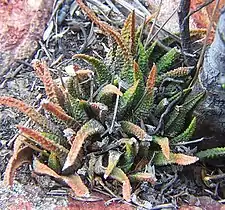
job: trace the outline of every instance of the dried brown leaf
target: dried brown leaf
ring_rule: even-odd
[[[186,155],[184,154],[173,154],[173,156],[174,162],[180,165],[189,165],[194,163],[198,161],[199,159],[198,157]]]
[[[105,171],[104,178],[105,179],[109,176],[112,171],[116,166],[119,161],[120,157],[122,153],[118,151],[112,150],[109,151],[108,165]]]
[[[34,159],[33,163],[34,171],[35,173],[48,175],[60,180],[63,180],[74,192],[76,196],[81,197],[89,197],[89,191],[87,187],[86,187],[81,179],[78,175],[62,176],[59,175],[54,171],[46,165],[42,163],[37,159]]]
[[[140,172],[133,174],[129,175],[129,177],[131,180],[132,181],[140,181],[138,182],[143,181],[148,182],[152,184],[155,184],[157,180],[155,176],[155,174],[151,173],[141,172]]]
[[[169,140],[167,137],[160,137],[156,136],[155,138],[154,136],[154,141],[159,145],[160,145],[162,152],[169,161],[170,157],[170,153]]]
[[[115,86],[111,84],[107,84],[109,85],[104,86],[101,91],[102,94],[111,94],[109,93],[114,94],[121,96],[124,94]]]
[[[68,168],[74,164],[81,148],[86,138],[95,134],[104,132],[105,129],[104,128],[99,122],[93,119],[91,119],[91,120],[84,124],[77,133],[75,137],[74,138],[73,143],[68,155],[65,163],[63,167],[63,171],[64,170]]]
[[[122,183],[123,185],[122,194],[123,192],[123,197],[126,201],[130,201],[131,197],[131,187],[130,182],[127,176],[123,171],[123,170],[117,167],[115,167],[112,171],[110,175],[110,177],[111,177],[116,180]]]
[[[15,154],[15,158],[17,158],[17,155],[22,146],[24,141],[26,141],[27,138],[21,135],[19,135],[14,142],[13,151],[14,156]]]
[[[25,163],[31,163],[32,159],[32,149],[28,147],[24,147],[20,149],[15,153],[13,155],[10,159],[9,161],[6,169],[5,172],[4,180],[3,181],[5,185],[12,185],[16,170],[22,165]]]

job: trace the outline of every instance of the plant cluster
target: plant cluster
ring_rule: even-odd
[[[21,135],[16,139],[13,156],[10,160],[6,171],[4,181],[11,186],[16,169],[22,164],[26,162],[32,163],[33,172],[40,174],[46,174],[58,180],[62,180],[72,189],[75,196],[86,197],[90,195],[89,189],[93,188],[97,180],[101,180],[108,192],[123,196],[125,200],[130,201],[132,193],[135,187],[135,183],[143,181],[153,184],[156,182],[154,167],[171,164],[188,165],[196,162],[199,158],[190,154],[176,153],[176,144],[190,140],[195,130],[196,124],[196,118],[192,116],[192,111],[204,96],[204,92],[194,95],[189,95],[192,89],[188,87],[191,80],[191,68],[175,66],[181,55],[177,49],[173,48],[166,53],[161,50],[157,42],[151,43],[150,47],[143,47],[142,28],[148,23],[144,23],[141,27],[135,28],[135,13],[133,12],[129,15],[120,32],[106,23],[99,20],[95,15],[81,0],[76,1],[88,16],[105,34],[110,36],[116,41],[104,60],[83,54],[76,54],[73,58],[85,60],[93,66],[93,70],[83,69],[77,65],[69,66],[65,69],[69,75],[65,87],[58,85],[52,78],[49,70],[45,62],[36,60],[31,63],[37,75],[43,82],[47,98],[42,101],[41,110],[49,114],[43,114],[21,101],[7,96],[0,97],[0,104],[17,108],[38,125],[34,128],[17,125]]]

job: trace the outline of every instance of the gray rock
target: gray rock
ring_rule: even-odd
[[[204,60],[203,69],[200,75],[200,81],[201,87],[207,91],[207,97],[201,105],[198,110],[198,114],[200,115],[201,123],[213,132],[218,133],[225,133],[225,90],[222,85],[225,84],[225,24],[225,8],[222,8],[221,15],[217,27],[215,38],[212,44],[206,52]]]

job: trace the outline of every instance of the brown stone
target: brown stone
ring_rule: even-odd
[[[16,59],[20,59],[29,58],[38,46],[37,42],[41,37],[43,33],[47,23],[52,6],[53,1],[45,0],[12,0],[8,1],[0,1],[0,70],[0,76],[4,75],[4,74],[7,69]]]

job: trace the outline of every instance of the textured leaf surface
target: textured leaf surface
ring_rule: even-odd
[[[49,151],[53,151],[61,157],[62,156],[66,155],[69,151],[64,147],[45,137],[41,135],[42,134],[30,128],[28,128],[18,125],[18,129],[26,136],[32,139],[38,144],[45,149]]]
[[[159,79],[158,77],[157,82],[161,82],[163,79],[168,78],[182,78],[187,77],[190,73],[190,71],[191,73],[190,68],[186,67],[180,67],[175,69],[174,69],[167,72],[159,76]]]
[[[150,71],[149,64],[151,56],[155,47],[157,43],[156,40],[146,51],[141,41],[139,39],[138,44],[138,55],[139,55],[138,59],[138,63],[141,70],[144,75],[148,75],[149,71]]]
[[[202,151],[199,152],[195,155],[198,157],[200,158],[198,159],[204,159],[209,158],[207,159],[221,157],[221,156],[225,156],[225,147],[218,147],[216,148],[209,149]]]
[[[179,154],[171,153],[170,154],[170,158],[169,160],[165,158],[164,154],[162,153],[157,153],[154,158],[154,164],[157,165],[163,165],[174,164],[185,165],[189,165],[194,163],[198,161],[199,159],[198,157],[192,156],[187,155],[178,153]]]
[[[131,134],[138,138],[139,140],[146,141],[152,141],[152,137],[148,135],[145,131],[138,126],[128,121],[121,121],[120,123],[122,128],[125,133]]]
[[[112,171],[116,166],[119,161],[121,154],[122,153],[114,150],[110,150],[109,153],[108,161],[108,165],[105,171],[104,177],[105,179],[109,176]]]
[[[123,155],[123,159],[121,161],[120,165],[124,172],[128,172],[131,168],[134,163],[134,160],[137,154],[139,149],[137,140],[134,138],[129,138],[131,139],[123,138],[125,139],[120,139],[120,142],[123,144],[125,144],[125,150]]]
[[[41,126],[49,130],[51,130],[49,126],[48,120],[44,116],[39,113],[32,107],[17,99],[10,97],[9,97],[3,96],[5,97],[0,97],[0,104],[15,108],[16,108],[23,113],[29,117],[35,122],[39,124]]]
[[[140,104],[136,110],[135,111],[135,116],[137,116],[139,118],[144,118],[144,119],[148,117],[154,101],[154,88],[156,79],[157,69],[156,65],[154,64],[151,70],[147,79],[145,91],[143,98],[141,98],[141,100]]]
[[[154,63],[153,66],[151,70],[147,79],[146,86],[146,90],[149,94],[152,93],[154,88],[157,74],[157,67]]]
[[[62,176],[59,175],[54,171],[46,165],[42,163],[37,159],[34,159],[33,163],[34,171],[35,173],[48,175],[61,180],[65,182],[74,192],[76,196],[81,197],[89,197],[89,191],[87,187],[86,187],[81,179],[78,175]]]
[[[171,140],[172,143],[176,143],[181,142],[189,141],[192,137],[195,131],[196,127],[197,120],[196,117],[194,117],[191,122],[187,129],[182,133],[176,137]]]
[[[125,82],[129,85],[129,87],[133,85],[134,83],[134,72],[133,63],[133,59],[131,59],[125,62],[123,61],[121,68],[121,71],[119,73],[119,78]],[[119,56],[121,57],[121,55],[116,55]]]
[[[33,67],[35,70],[37,74],[40,78],[43,81],[46,93],[50,101],[54,103],[59,104],[59,99],[57,95],[57,92],[61,92],[58,90],[56,90],[57,86],[54,82],[51,76],[51,74],[46,64],[46,63],[41,62],[37,60],[36,60],[34,61],[33,62]]]
[[[91,120],[84,124],[77,133],[73,141],[73,143],[68,155],[65,163],[63,167],[63,171],[64,170],[73,165],[75,162],[79,152],[86,138],[95,134],[99,134],[103,133],[105,129],[104,128],[99,122],[93,119],[91,119]]]
[[[122,41],[120,33],[117,32],[115,28],[112,27],[106,23],[101,21],[93,12],[91,9],[90,9],[84,4],[82,0],[77,0],[77,2],[82,9],[88,16],[103,32],[107,36],[109,35],[114,38],[118,45],[121,49],[125,58],[128,58],[129,53],[128,49],[124,46],[123,39]]]
[[[60,120],[64,121],[71,125],[72,124],[76,124],[75,120],[64,111],[61,107],[56,104],[53,103],[46,100],[42,100],[42,104],[41,102],[43,108],[53,114]]]
[[[159,73],[162,73],[166,71],[167,70],[169,70],[176,61],[179,56],[179,54],[176,48],[173,48],[160,58],[156,65],[157,65],[157,69]]]
[[[88,55],[82,54],[77,54],[72,57],[79,58],[80,58],[88,62],[93,65],[96,71],[98,82],[99,80],[100,84],[103,84],[107,82],[111,82],[110,81],[112,77],[110,72],[104,63],[100,60],[94,57]]]
[[[205,92],[202,92],[198,94],[193,96],[189,99],[186,100],[183,104],[179,106],[175,106],[174,110],[169,114],[169,121],[167,122],[165,127],[166,131],[167,132],[171,135],[170,136],[174,137],[182,132],[184,128],[185,120],[186,122],[186,117],[189,112],[189,115],[197,105],[202,99],[205,95]]]
[[[136,93],[135,99],[133,103],[134,103],[135,106],[141,98],[144,92],[145,88],[144,79],[143,74],[139,68],[138,64],[134,61],[133,65],[133,69],[134,73],[133,72],[134,82],[138,82],[138,85]]]
[[[139,81],[136,81],[133,86],[128,89],[123,95],[121,98],[119,106],[119,112],[121,116],[126,115],[125,111],[126,113],[127,109],[130,114],[132,106],[134,100],[135,100],[136,93],[138,92],[138,87]]]
[[[130,53],[132,53],[133,54],[135,50],[135,13],[133,10],[128,16],[124,23],[124,25],[121,31],[121,35],[125,43],[125,46],[129,49]]]
[[[153,141],[159,145],[160,145],[162,152],[166,158],[167,159],[169,160],[170,158],[170,154],[169,139],[167,137],[163,137],[155,136],[153,137]]]
[[[69,97],[71,105],[70,109],[72,117],[77,121],[80,122],[87,120],[87,115],[85,111],[84,112],[84,108],[83,101],[78,99],[72,97],[72,96],[70,97]]]
[[[19,150],[14,152],[13,156],[10,158],[9,162],[5,171],[4,179],[3,181],[5,185],[12,185],[16,170],[22,165],[25,163],[31,163],[32,159],[32,149],[28,147],[24,147],[20,149]]]
[[[48,166],[58,174],[62,173],[61,172],[61,165],[59,160],[56,154],[57,153],[51,152],[48,159]]]
[[[116,167],[115,167],[111,173],[110,176],[111,177],[115,179],[123,184],[123,190],[122,188],[123,193],[123,197],[126,201],[130,201],[131,197],[131,187],[130,182],[127,176],[120,168]]]
[[[129,180],[130,178],[131,182],[148,182],[152,184],[155,184],[157,180],[155,176],[156,175],[152,173],[142,172],[137,172],[137,173],[129,175]]]

